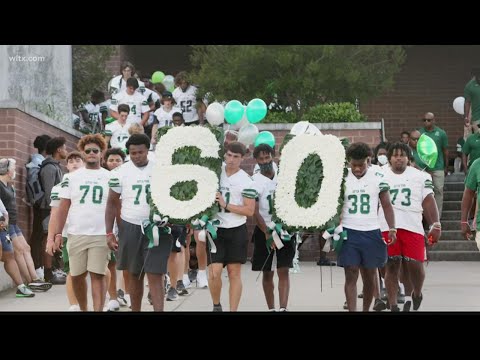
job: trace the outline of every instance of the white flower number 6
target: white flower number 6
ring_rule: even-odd
[[[215,172],[203,166],[186,164],[182,165],[172,165],[172,156],[176,150],[188,146],[193,146],[199,148],[201,152],[201,157],[219,158],[218,153],[220,146],[213,133],[207,128],[195,126],[191,127],[174,127],[160,138],[156,148],[156,162],[152,176],[151,191],[152,198],[161,215],[177,219],[188,219],[208,209],[215,201],[215,196],[218,189],[219,179]],[[181,201],[170,196],[170,188],[177,183],[192,180],[197,182],[197,192],[191,200]]]

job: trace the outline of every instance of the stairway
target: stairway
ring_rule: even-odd
[[[465,174],[452,174],[445,178],[444,194],[443,211],[441,220],[442,226],[442,234],[439,243],[427,254],[430,261],[480,261],[480,254],[475,241],[468,241],[463,238],[460,230],[461,204],[464,188],[464,184]]]

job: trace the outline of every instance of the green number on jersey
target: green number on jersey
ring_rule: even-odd
[[[132,105],[131,110],[130,110],[133,115],[136,115],[136,105]]]
[[[228,204],[230,201],[230,192],[226,192],[224,196],[225,202]],[[230,213],[230,211],[226,209],[222,209],[222,211],[224,211],[226,213]]]
[[[370,211],[370,196],[367,194],[364,194],[360,195],[360,213],[363,214],[368,214]],[[358,196],[356,195],[350,195],[346,198],[349,200],[352,200],[352,208],[349,208],[349,212],[350,214],[354,214],[358,212]]]
[[[103,187],[97,185],[92,187],[92,203],[96,204],[100,204],[102,203],[103,195]],[[82,197],[80,201],[80,205],[85,203],[85,199],[90,189],[90,185],[83,185],[79,187],[81,191],[84,190],[83,196]]]
[[[271,195],[268,195],[267,198],[269,205],[269,210],[268,214],[270,214],[270,216],[273,212],[273,200]]]
[[[143,186],[140,184],[136,184],[138,185],[132,185],[132,190],[137,192],[134,202],[134,205],[139,205],[140,203],[139,199],[142,191]],[[150,184],[147,184],[145,187],[145,191],[146,203],[148,203],[148,195],[150,192]]]
[[[408,188],[403,188],[401,191],[402,194],[405,194],[405,200],[401,202],[401,205],[406,206],[410,206],[411,204],[410,198],[411,194],[411,190]],[[399,189],[390,189],[390,194],[394,196],[392,198],[391,201],[392,205],[395,205],[395,201],[399,192]]]

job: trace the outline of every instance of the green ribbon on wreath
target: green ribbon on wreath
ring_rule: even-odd
[[[266,245],[269,252],[270,252],[272,243],[275,243],[275,245],[278,250],[282,248],[284,246],[282,241],[290,241],[292,237],[288,232],[283,229],[281,224],[277,224],[272,221],[268,224],[267,225],[267,231],[270,235],[270,236],[266,241]]]
[[[347,240],[347,232],[343,229],[342,224],[338,226],[329,228],[324,232],[322,237],[327,240],[323,248],[323,252],[329,252],[332,250],[339,253],[342,247],[344,241]]]
[[[153,217],[153,223],[149,219],[143,221],[142,226],[142,233],[149,239],[149,243],[148,248],[150,249],[154,247],[159,245],[160,234],[171,234],[171,227],[167,226],[169,218],[167,217],[162,219],[157,213]]]
[[[209,243],[211,253],[216,253],[217,249],[215,244],[213,240],[217,239],[217,229],[219,224],[221,220],[215,219],[210,220],[207,215],[203,215],[200,219],[195,219],[197,220],[192,221],[193,228],[200,231],[198,235],[199,240],[205,242],[207,238]]]

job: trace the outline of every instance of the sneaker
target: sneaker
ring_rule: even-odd
[[[318,266],[336,266],[336,263],[326,258],[321,258],[317,263]]]
[[[183,277],[183,284],[186,289],[191,288],[191,281],[188,275],[186,274],[184,274]]]
[[[165,292],[166,294],[171,284],[169,275],[167,274],[165,274],[164,280]]]
[[[63,270],[59,269],[54,269],[52,273],[55,275],[57,275],[59,277],[66,277],[67,275]]]
[[[390,312],[400,312],[400,310],[398,306],[399,305],[392,305],[390,310],[392,311]]]
[[[207,278],[206,271],[199,271],[197,275],[197,287],[202,288],[208,288],[208,282]]]
[[[410,312],[410,308],[411,308],[412,303],[409,299],[409,301],[406,301],[404,304],[403,308],[403,312]]]
[[[68,310],[69,311],[75,312],[80,311],[81,311],[79,305],[77,304],[73,304],[75,305],[71,305]]]
[[[348,305],[346,300],[343,306],[343,309],[348,310]]]
[[[190,269],[188,272],[188,277],[190,281],[191,282],[192,282],[196,281],[198,270],[194,269]],[[186,283],[185,286],[187,286]]]
[[[380,292],[381,300],[386,301],[388,300],[388,295],[386,289],[382,288]]]
[[[397,295],[397,303],[400,304],[405,304],[405,294],[399,293]]]
[[[375,299],[373,307],[373,310],[379,312],[387,309],[386,303],[380,299]]]
[[[36,279],[29,283],[28,286],[32,291],[43,291],[43,292],[47,291],[52,288],[52,283],[46,282],[39,279]]]
[[[178,294],[175,288],[174,287],[170,287],[167,293],[167,301],[174,301],[178,300]]]
[[[62,276],[58,276],[57,274],[53,274],[51,278],[46,280],[53,285],[65,285],[66,283],[66,277]]]
[[[107,307],[107,311],[111,312],[118,311],[119,311],[120,307],[120,305],[118,301],[116,300],[110,300],[108,303]]]
[[[128,306],[127,300],[125,299],[125,295],[123,290],[122,289],[118,289],[117,292],[117,300],[119,304],[121,307],[125,307]]]
[[[414,311],[417,311],[419,308],[423,299],[423,294],[420,294],[420,296],[415,298],[414,293],[413,291],[411,295],[412,296],[413,308]]]
[[[288,312],[287,308],[281,308],[280,307],[279,312]]]
[[[358,295],[357,297],[361,299],[363,298],[363,292],[359,294]]]
[[[34,297],[35,295],[32,290],[29,289],[26,285],[22,284],[17,287],[16,296],[17,298],[30,297]]]
[[[223,310],[221,304],[217,304],[219,305],[214,305],[213,308],[213,312],[223,312]]]
[[[177,292],[179,294],[177,295],[184,296],[189,294],[184,285],[182,280],[178,280],[177,282],[176,289]]]
[[[147,295],[147,300],[151,306],[152,304],[153,306],[153,303],[150,291],[149,291]]]

